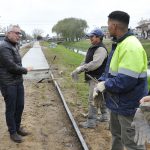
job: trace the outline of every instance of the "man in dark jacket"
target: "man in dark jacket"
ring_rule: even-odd
[[[86,81],[89,85],[89,96],[88,103],[89,101],[88,117],[86,122],[84,122],[80,123],[80,126],[84,128],[95,128],[98,121],[103,121],[101,122],[108,121],[109,121],[109,114],[106,108],[104,100],[101,93],[95,96],[94,100],[93,97],[93,91],[96,84],[96,82],[90,79],[87,75],[87,74],[93,77],[94,78],[98,79],[99,77],[104,71],[107,59],[107,51],[105,47],[102,42],[104,34],[103,33],[100,29],[94,29],[88,34],[87,35],[90,39],[91,43],[91,47],[88,50],[86,55],[85,60],[82,64],[73,71],[72,74],[73,77],[82,72],[85,72],[85,79]],[[97,106],[100,104],[100,107],[102,115],[101,114],[100,120],[97,116],[97,110],[98,112]],[[101,102],[101,104],[99,103]]]
[[[21,58],[19,52],[19,50],[18,43],[21,37],[21,31],[19,27],[19,26],[14,25],[9,27],[4,40],[0,45],[0,89],[6,105],[6,111],[5,113],[6,117],[6,121],[10,135],[10,138],[14,141],[18,143],[22,142],[22,140],[21,136],[25,136],[28,134],[24,130],[20,128],[21,120],[22,115],[24,107],[24,92],[23,79],[22,74],[27,74],[27,72],[32,70],[32,66],[27,68],[22,67]]]

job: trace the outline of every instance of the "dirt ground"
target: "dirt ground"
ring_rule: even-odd
[[[27,81],[27,79],[24,83],[25,87],[25,98],[26,98],[24,111],[23,116],[22,126],[26,128],[31,134],[24,138],[24,142],[20,144],[15,143],[10,140],[5,121],[5,104],[3,100],[2,96],[0,96],[0,135],[0,150],[82,150],[78,143],[77,139],[68,120],[66,120],[66,114],[64,111],[59,98],[51,83],[41,83],[35,86],[35,82]],[[107,128],[105,123],[103,123],[98,125],[96,129],[81,129],[81,131],[84,135],[84,137],[89,147],[93,150],[109,150],[110,140],[110,134]],[[78,108],[74,108],[74,115],[78,122],[82,121],[86,119],[81,115],[82,111]]]
[[[25,107],[23,115],[22,126],[26,128],[31,134],[28,136],[23,138],[24,142],[20,144],[16,144],[10,140],[5,121],[5,105],[2,97],[0,94],[0,150],[81,150],[81,148],[74,132],[68,120],[59,97],[54,88],[52,84],[45,81],[44,83],[40,83],[36,85],[36,81],[31,81],[25,80],[24,84],[25,86]],[[111,144],[111,135],[108,129],[108,123],[99,123],[95,129],[85,129],[79,128],[90,150],[110,150]],[[63,93],[65,98],[74,117],[78,125],[81,122],[86,120],[86,117],[83,116],[84,111],[81,105],[76,105],[75,102],[77,98],[75,91],[68,89],[63,89]],[[53,72],[55,77],[57,78],[61,77],[58,75],[62,68],[57,68],[55,72]],[[63,80],[58,81],[60,87],[63,87]]]
[[[97,127],[94,129],[86,129],[80,128],[81,133],[82,133],[85,140],[90,150],[110,150],[111,146],[111,134],[109,130],[109,126],[108,123],[100,122],[102,123],[98,123]],[[70,109],[79,127],[79,123],[85,121],[86,121],[86,116],[83,115],[86,114],[86,113],[80,105],[72,105],[76,100],[76,98],[75,93],[70,91],[70,92],[66,90],[67,91],[63,91],[65,98],[68,103]],[[71,94],[68,94],[69,93]]]
[[[111,134],[109,130],[108,131],[109,127],[108,123],[100,122],[95,129],[86,129],[80,128],[81,133],[82,133],[85,140],[90,150],[110,150],[111,146]],[[80,122],[86,121],[86,116],[83,115],[86,114],[86,113],[80,104],[76,104],[77,100],[76,92],[70,89],[63,88],[64,84],[63,79],[63,74],[59,74],[61,71],[59,67],[58,68],[53,66],[52,68],[54,76],[55,76],[59,85],[62,90],[66,101],[76,121],[78,126]],[[60,81],[59,79],[60,77]]]
[[[28,136],[24,138],[24,142],[20,144],[17,144],[10,140],[5,121],[5,104],[3,100],[2,96],[0,96],[0,145],[0,150],[81,150],[81,147],[80,147],[74,132],[73,131],[69,121],[66,118],[66,114],[64,110],[60,100],[54,88],[51,83],[42,83],[37,85],[39,86],[35,86],[35,82],[30,81],[26,81],[24,82],[25,88],[25,95],[26,99],[24,113],[23,112],[23,117],[22,126],[26,128],[31,134]]]

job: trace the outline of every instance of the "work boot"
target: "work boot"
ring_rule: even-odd
[[[19,143],[23,142],[22,138],[20,137],[22,136],[20,136],[16,133],[12,134],[10,134],[10,136],[11,140],[17,143]]]
[[[85,128],[95,128],[97,124],[96,125],[96,120],[94,119],[87,119],[87,121],[85,122],[81,122],[79,125],[80,127]]]
[[[97,124],[96,125],[97,111],[96,107],[90,104],[89,106],[88,117],[87,121],[85,122],[81,122],[79,125],[80,127],[85,128],[95,128]]]
[[[106,113],[102,114],[99,118],[98,116],[97,121],[102,122],[109,122],[110,119],[109,114]]]
[[[17,132],[19,135],[24,136],[30,135],[28,134],[30,133],[26,131],[22,128],[20,128]]]

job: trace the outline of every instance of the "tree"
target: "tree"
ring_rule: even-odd
[[[5,33],[7,31],[6,27],[4,27],[0,26],[0,31],[1,33]]]
[[[37,38],[37,40],[42,40],[44,38],[42,36],[38,35]]]
[[[26,35],[25,31],[21,29],[21,33],[22,35],[21,39],[24,40],[26,39]]]
[[[38,36],[42,37],[42,34],[45,32],[41,29],[34,29],[33,32],[33,36],[36,40]]]
[[[58,37],[62,37],[66,39],[67,42],[67,40],[72,41],[76,40],[77,41],[85,35],[85,31],[88,26],[86,21],[81,19],[73,18],[66,18],[64,19],[60,21],[59,20],[57,24],[53,26],[52,31],[53,32],[55,32],[56,33]]]
[[[30,40],[34,39],[33,38],[31,35],[27,34],[26,35],[26,39]]]

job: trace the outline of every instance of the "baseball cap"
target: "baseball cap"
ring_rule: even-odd
[[[101,37],[105,36],[104,35],[104,33],[99,29],[95,29],[93,30],[89,33],[85,35],[89,37],[90,37],[94,35]]]

